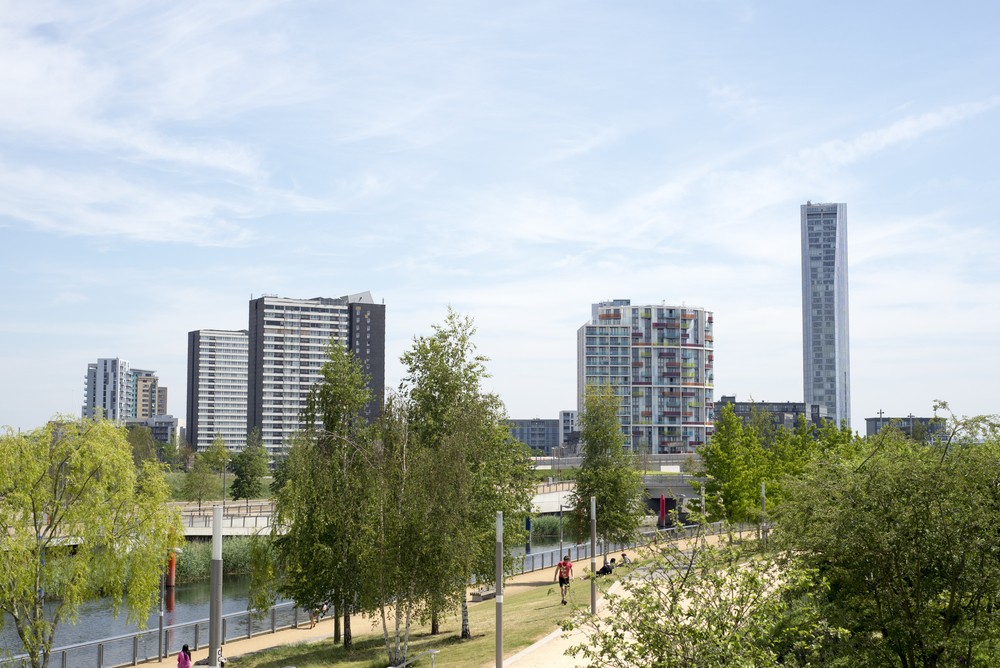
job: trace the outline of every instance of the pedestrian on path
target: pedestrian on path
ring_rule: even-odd
[[[563,559],[557,564],[555,572],[554,579],[558,578],[561,592],[562,602],[563,606],[567,604],[566,598],[572,576],[573,566],[570,560],[570,555],[566,554]]]

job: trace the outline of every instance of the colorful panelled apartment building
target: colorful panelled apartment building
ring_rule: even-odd
[[[627,449],[655,454],[693,453],[712,436],[714,415],[713,313],[702,308],[661,304],[632,305],[627,298],[592,304],[592,318],[578,330],[578,408],[582,411],[586,388],[590,385],[611,385],[620,399],[619,415]]]

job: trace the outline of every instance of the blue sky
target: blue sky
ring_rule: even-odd
[[[4,2],[0,15],[0,304],[0,423],[30,429],[57,413],[80,413],[87,362],[116,355],[158,373],[170,390],[170,413],[184,417],[186,332],[201,328],[245,328],[250,295],[333,296],[367,290],[388,305],[387,383],[398,384],[401,352],[452,306],[476,318],[480,350],[491,358],[492,383],[514,417],[550,417],[575,405],[575,333],[597,300],[615,298],[705,306],[716,313],[716,392],[763,400],[802,400],[799,205],[807,200],[848,202],[853,416],[855,429],[875,413],[928,415],[933,399],[947,399],[959,414],[997,412],[1000,318],[997,148],[1000,137],[1000,7],[994,3],[672,1],[623,3],[549,2],[240,2]]]

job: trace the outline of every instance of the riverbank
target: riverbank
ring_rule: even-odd
[[[181,583],[193,582],[210,579],[211,557],[212,545],[210,541],[187,541],[182,545],[183,552],[178,559],[176,570],[176,582]],[[233,536],[224,538],[222,542],[222,554],[225,574],[230,575],[251,573],[250,544],[251,538],[247,536]]]

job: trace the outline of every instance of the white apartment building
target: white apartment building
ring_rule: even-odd
[[[220,434],[230,450],[241,450],[247,445],[248,335],[246,330],[226,330],[204,329],[188,332],[188,366],[186,436],[187,444],[197,451],[203,451],[211,446],[216,434]]]
[[[588,385],[611,385],[620,399],[619,415],[628,450],[657,454],[676,453],[693,453],[711,437],[714,417],[713,404],[714,370],[713,313],[702,308],[661,304],[633,305],[626,298],[592,304],[592,318],[578,330],[578,410],[582,412],[584,396]]]
[[[82,418],[94,418],[99,415],[105,418],[121,422],[130,417],[129,389],[131,384],[130,363],[119,358],[101,358],[95,363],[88,363]]]
[[[327,346],[331,341],[352,351],[368,375],[373,397],[364,412],[366,418],[375,419],[380,414],[384,385],[385,326],[385,305],[375,303],[369,291],[337,298],[298,299],[267,295],[250,301],[249,334],[247,428],[259,427],[266,450],[273,455],[286,447],[290,436],[300,429],[300,416],[313,385],[320,381],[322,367],[327,358]]]
[[[839,426],[844,422],[850,427],[851,417],[847,234],[846,203],[812,203],[800,206],[801,228],[804,399],[806,404],[819,404],[826,407],[827,416]]]

